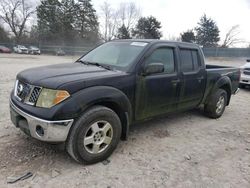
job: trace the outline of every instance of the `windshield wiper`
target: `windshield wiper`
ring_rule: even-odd
[[[110,66],[102,64],[95,62],[86,61],[80,60],[78,60],[76,61],[84,64],[87,65],[92,65],[96,66],[101,67],[108,70],[113,70]]]

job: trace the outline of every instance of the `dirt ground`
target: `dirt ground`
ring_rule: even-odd
[[[132,127],[128,141],[120,142],[118,147],[106,163],[100,163],[88,166],[76,164],[65,152],[62,145],[51,145],[29,138],[11,124],[9,113],[9,95],[14,85],[15,77],[19,71],[32,67],[65,62],[72,62],[76,57],[37,56],[8,54],[0,54],[0,170],[0,187],[79,187],[191,187],[219,187],[224,188],[233,187],[250,188],[250,182],[250,89],[242,89],[237,95],[232,97],[231,104],[227,107],[223,116],[217,120],[210,119],[204,116],[200,110],[196,110],[168,116],[162,119],[154,120]],[[245,63],[245,59],[208,59],[208,62],[223,65],[241,66]],[[21,175],[27,172],[36,174],[31,178],[12,184],[7,184],[7,177]]]

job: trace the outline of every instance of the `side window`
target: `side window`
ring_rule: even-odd
[[[162,63],[164,66],[164,72],[167,73],[173,73],[175,70],[174,54],[174,50],[171,48],[157,48],[146,60],[145,66],[146,65],[153,63]]]
[[[198,52],[196,50],[192,50],[192,56],[193,62],[194,70],[197,70],[199,67],[199,63]]]
[[[193,71],[193,67],[192,56],[191,50],[189,50],[181,49],[180,53],[181,59],[181,70],[184,72],[188,72]]]
[[[180,50],[181,64],[181,70],[184,72],[190,72],[198,69],[199,67],[199,61],[198,54],[197,50],[186,49],[182,49]]]

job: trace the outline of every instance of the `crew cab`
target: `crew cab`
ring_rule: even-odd
[[[212,118],[219,118],[223,113],[226,106],[230,104],[231,95],[237,93],[240,77],[240,69],[213,65],[205,65],[203,53],[199,46],[195,44],[157,40],[115,40],[101,45],[92,50],[73,63],[61,64],[29,69],[21,72],[17,75],[14,89],[11,93],[10,102],[11,119],[15,126],[19,128],[32,137],[42,141],[53,142],[65,142],[66,149],[72,158],[81,163],[94,163],[105,159],[110,156],[116,147],[120,139],[126,140],[131,125],[171,113],[183,111],[204,106],[205,114]]]

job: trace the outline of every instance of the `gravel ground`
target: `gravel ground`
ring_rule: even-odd
[[[40,142],[30,138],[25,135],[12,125],[9,116],[9,94],[14,84],[16,74],[21,70],[32,67],[65,62],[72,62],[76,57],[37,56],[9,54],[0,54],[0,145],[0,187],[59,187],[109,187],[191,187],[233,187],[250,188],[250,111],[249,107],[250,95],[250,89],[242,89],[237,95],[232,97],[231,103],[221,118],[217,120],[210,119],[204,116],[200,110],[195,110],[179,114],[171,115],[161,119],[154,120],[132,127],[128,141],[121,142],[108,161],[88,166],[76,164],[65,152],[62,145],[52,145]],[[227,65],[240,66],[244,64],[244,59],[208,59],[208,63]],[[36,174],[31,178],[12,184],[7,184],[7,177],[21,175],[27,172]]]

